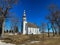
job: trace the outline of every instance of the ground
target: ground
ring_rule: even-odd
[[[0,45],[16,45],[14,44],[2,42],[0,39]]]
[[[10,43],[18,45],[60,45],[60,36],[55,36],[53,37],[54,36],[47,37],[46,35],[42,36],[44,35],[7,35],[3,40],[3,42]]]

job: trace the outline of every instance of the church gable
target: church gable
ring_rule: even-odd
[[[36,24],[30,23],[29,22],[25,25],[28,27],[37,28],[39,28]]]

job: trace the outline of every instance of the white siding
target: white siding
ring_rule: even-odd
[[[39,28],[37,28],[38,32],[39,35],[40,33]]]
[[[35,28],[33,28],[34,32],[33,30],[33,34],[35,34]]]
[[[28,34],[40,34],[39,28],[36,28],[28,27]]]
[[[32,31],[33,31],[31,26],[31,33],[32,35]]]
[[[26,34],[26,23],[28,22],[24,21],[23,24],[23,34]]]
[[[36,35],[38,30],[37,29],[37,28],[35,28],[36,30]]]

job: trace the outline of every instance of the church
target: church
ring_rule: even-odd
[[[26,17],[26,13],[24,9],[24,13],[22,19],[22,34],[40,34],[40,30],[38,26],[35,24],[28,22],[27,23]]]

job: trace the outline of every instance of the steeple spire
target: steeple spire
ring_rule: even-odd
[[[23,15],[25,18],[26,14],[25,9],[24,11],[24,15]]]
[[[24,21],[26,21],[26,11],[24,9],[23,20]]]

